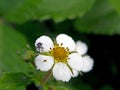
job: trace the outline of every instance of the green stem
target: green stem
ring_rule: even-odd
[[[52,74],[52,70],[50,70],[41,81],[41,83],[42,85],[46,83],[46,82]]]

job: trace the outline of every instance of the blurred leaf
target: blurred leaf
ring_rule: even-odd
[[[108,3],[106,0],[97,0],[93,8],[83,17],[77,20],[76,19],[75,25],[75,27],[78,31],[86,33],[90,34],[88,33],[100,34],[111,35],[116,34],[120,34],[120,17]]]
[[[68,82],[67,83],[60,81],[55,80],[54,78],[50,78],[48,82],[45,84],[47,86],[44,86],[45,90],[89,90],[93,90],[93,89],[90,85],[86,83],[81,80],[81,77],[76,77],[78,78],[73,78]],[[48,88],[49,88],[50,89],[48,89]]]
[[[109,85],[104,85],[99,89],[102,90],[114,90],[114,88]]]
[[[0,74],[0,90],[25,90],[25,84],[26,86],[29,82],[29,79],[25,74],[21,73],[4,73]]]
[[[28,20],[38,19],[43,20],[49,19],[51,18],[58,22],[68,18],[71,19],[75,18],[77,16],[82,16],[90,9],[93,4],[95,0],[34,0],[36,1],[30,0],[10,0],[12,1],[6,0],[0,0],[0,12],[3,17],[8,20],[11,21],[21,23],[19,22],[24,22]]]
[[[31,70],[31,66],[27,63],[26,64],[22,58],[22,56],[20,56],[16,53],[19,51],[21,52],[22,50],[22,53],[24,49],[27,49],[25,48],[27,43],[25,37],[15,30],[8,26],[3,24],[0,24],[0,35],[1,33],[0,42],[0,59],[1,57],[0,62],[0,72],[27,72]]]
[[[30,0],[0,0],[0,14],[4,17],[6,17],[4,18],[10,21],[17,22],[19,23],[24,22],[28,20],[30,20],[37,17],[36,16],[36,15],[34,11],[35,11],[37,6],[40,5],[41,0],[34,0],[36,1]]]
[[[109,0],[111,4],[112,6],[113,4],[113,6],[120,14],[120,0]]]
[[[118,71],[118,70],[117,66],[113,63],[109,64],[112,66],[110,67],[113,75],[116,75]]]

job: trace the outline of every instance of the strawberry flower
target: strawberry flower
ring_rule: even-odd
[[[87,48],[86,44],[80,41],[75,42],[71,37],[65,34],[59,34],[54,41],[49,37],[44,35],[38,38],[35,43],[36,50],[40,53],[39,54],[35,59],[35,64],[37,68],[38,69],[42,71],[48,71],[52,69],[52,73],[54,78],[57,80],[64,81],[62,82],[67,82],[72,78],[70,77],[74,77],[78,76],[79,72],[87,72],[91,70],[92,70],[93,64],[93,60],[90,56],[86,55],[87,51],[88,48]]]

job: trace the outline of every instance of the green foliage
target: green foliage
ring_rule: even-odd
[[[45,89],[43,90],[52,90],[50,89],[55,90],[79,90],[77,89],[84,90],[93,90],[93,88],[89,85],[81,80],[81,77],[78,76],[77,78],[74,78],[69,81],[70,82],[64,83],[66,82],[56,81],[55,79],[51,78],[49,80],[45,85],[43,88]]]
[[[117,11],[120,13],[120,0],[109,0],[111,5],[113,5],[113,6],[116,10]]]
[[[8,26],[3,24],[0,24],[0,33],[2,34],[0,40],[0,57],[1,55],[0,59],[1,57],[0,62],[0,72],[26,72],[30,71],[30,67],[28,63],[27,65],[23,60],[22,57],[17,54],[17,52],[21,52],[21,51],[23,52],[25,48],[27,43],[25,37],[21,34],[15,30]]]
[[[27,85],[28,84],[30,80],[29,79],[25,74],[21,73],[0,73],[0,90],[25,90],[25,85]]]
[[[0,0],[0,14],[6,19],[10,21],[16,22],[21,23],[19,22],[24,22],[28,20],[30,20],[36,18],[36,13],[34,12],[36,9],[40,4],[41,0],[34,0],[36,1],[30,0]]]
[[[97,0],[97,1],[92,9],[81,18],[76,20],[75,25],[76,29],[81,32],[88,33],[88,34],[91,33],[98,34],[111,35],[116,34],[120,34],[120,15],[118,15],[106,0]]]
[[[10,0],[12,1],[6,0],[0,0],[0,12],[4,18],[10,21],[16,22],[19,23],[24,22],[28,20],[36,20],[34,19],[42,20],[51,19],[51,18],[58,22],[61,21],[62,21],[68,18],[75,18],[77,16],[82,16],[90,9],[93,4],[95,0],[34,0],[36,1],[30,0]]]

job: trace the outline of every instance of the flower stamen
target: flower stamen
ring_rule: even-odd
[[[56,62],[66,62],[68,58],[69,52],[68,46],[67,48],[62,47],[63,44],[61,42],[60,46],[59,44],[55,44],[55,47],[52,49],[51,49],[50,53],[54,58]]]

